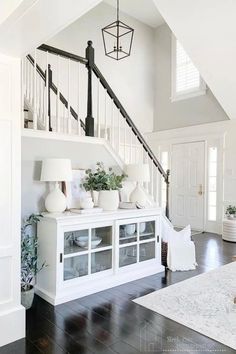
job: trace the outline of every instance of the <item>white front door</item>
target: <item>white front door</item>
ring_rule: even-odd
[[[204,142],[194,142],[192,143],[186,143],[173,145],[172,152],[171,186],[172,204],[171,202],[172,209],[171,215],[172,223],[176,226],[183,227],[190,224],[192,229],[199,230],[204,230],[204,191],[205,169],[205,146]]]

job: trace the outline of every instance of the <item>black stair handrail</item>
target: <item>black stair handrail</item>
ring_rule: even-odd
[[[87,65],[88,61],[87,59],[82,57],[75,54],[70,53],[66,51],[56,48],[55,47],[44,44],[43,44],[37,48],[37,49],[50,53],[57,55],[58,55],[67,59],[70,59],[74,61],[79,62],[85,65]]]
[[[41,77],[45,84],[46,86],[46,74],[38,64],[36,64],[36,70]],[[66,108],[67,110],[68,108],[68,102],[61,92],[59,92],[59,98],[62,103]],[[70,112],[74,119],[78,121],[78,115],[75,111],[71,105],[70,108]],[[52,82],[50,86],[50,87],[55,94],[57,95],[58,93],[58,89],[56,85]],[[35,64],[34,58],[29,54],[27,56],[28,61],[34,66]],[[83,130],[85,131],[85,124],[80,118],[80,124]]]

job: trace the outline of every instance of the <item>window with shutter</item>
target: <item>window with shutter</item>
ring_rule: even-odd
[[[172,101],[189,98],[200,95],[205,94],[206,90],[206,86],[200,75],[199,71],[197,69],[184,49],[180,42],[173,37],[172,50],[172,98],[171,96]]]

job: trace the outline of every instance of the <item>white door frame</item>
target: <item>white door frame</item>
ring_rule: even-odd
[[[189,127],[158,132],[150,135],[149,140],[151,146],[155,146],[154,150],[156,151],[159,158],[161,157],[161,152],[167,151],[169,156],[170,182],[170,202],[172,199],[171,173],[172,145],[186,143],[204,141],[205,145],[205,190],[206,190],[204,202],[204,231],[217,233],[221,233],[222,229],[222,220],[224,211],[223,198],[224,189],[223,188],[224,155],[226,130],[224,124],[223,126],[221,122],[215,125],[209,124],[193,127]],[[217,146],[218,150],[218,167],[217,186],[218,184],[217,192],[218,196],[217,203],[217,220],[213,222],[208,220],[207,215],[207,207],[208,193],[207,189],[208,185],[208,150],[210,146]],[[170,207],[170,215],[171,213],[172,205]],[[159,200],[160,204],[161,200]]]

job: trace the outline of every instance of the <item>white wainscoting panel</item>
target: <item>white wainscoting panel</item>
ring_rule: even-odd
[[[1,183],[0,190],[0,347],[23,337],[25,333],[25,311],[20,302],[20,231],[21,227],[20,220],[21,170],[20,166],[21,146],[21,63],[19,59],[4,56],[0,54],[0,167],[0,179]]]

